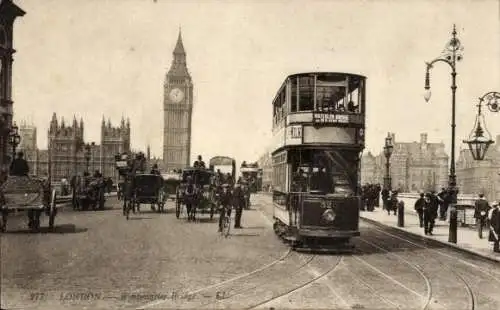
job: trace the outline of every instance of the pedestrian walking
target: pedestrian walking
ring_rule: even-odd
[[[424,197],[424,193],[420,193],[420,198],[415,202],[415,206],[414,207],[416,212],[417,212],[419,219],[419,224],[421,228],[425,226],[423,225],[424,213],[424,209],[426,202]]]
[[[426,235],[432,235],[432,232],[435,224],[435,220],[437,216],[438,206],[437,198],[433,198],[433,194],[428,192],[425,196],[425,203],[423,211],[424,229],[425,236]]]
[[[475,203],[474,218],[476,219],[476,223],[478,231],[478,235],[481,240],[483,237],[483,230],[486,223],[487,213],[488,215],[489,206],[488,202],[485,198],[483,193],[481,193],[480,195],[479,193],[479,198]]]
[[[496,252],[500,252],[500,242],[499,238],[500,230],[500,212],[498,202],[494,201],[496,202],[493,202],[491,210],[490,210],[488,215],[489,229],[489,236],[488,240],[493,243],[493,251]]]
[[[397,197],[398,193],[397,191],[393,191],[389,200],[387,207],[388,208],[387,211],[389,216],[390,214],[390,212],[393,211],[393,214],[396,215],[398,204],[398,199]]]

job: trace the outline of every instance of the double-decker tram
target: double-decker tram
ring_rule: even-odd
[[[245,161],[241,164],[240,171],[242,179],[248,183],[249,188],[252,193],[262,190],[262,179],[263,169],[259,168],[258,163],[248,163]]]
[[[313,72],[290,75],[286,78],[273,101],[272,180],[273,189],[274,229],[277,234],[286,241],[290,242],[296,250],[333,250],[351,248],[349,241],[351,237],[359,236],[359,215],[361,190],[359,183],[361,155],[364,147],[366,77],[355,74],[328,72]]]
[[[236,160],[230,157],[226,156],[216,156],[212,158],[211,158],[209,162],[209,169],[213,171],[215,173],[219,172],[226,177],[229,175],[232,179],[231,178],[231,182],[235,183],[236,171]]]

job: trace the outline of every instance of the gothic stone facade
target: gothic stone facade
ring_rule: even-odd
[[[500,178],[499,174],[500,170],[500,135],[498,135],[494,144],[489,149],[483,161],[475,161],[471,155],[469,149],[461,149],[456,164],[457,184],[461,193],[466,194],[472,194],[476,195],[482,192],[489,201],[500,200]]]
[[[396,188],[408,192],[414,192],[424,190],[438,190],[442,187],[446,186],[448,178],[448,156],[445,152],[445,147],[444,143],[429,143],[427,140],[427,134],[423,132],[420,136],[420,142],[400,142],[396,141],[394,132],[392,135],[394,148],[390,161],[390,173],[392,180],[392,188]],[[386,160],[382,149],[379,155],[375,156],[370,153],[363,155],[361,166],[361,180],[362,184],[369,183],[378,183],[383,184],[383,179],[385,175],[385,166]]]
[[[164,128],[163,155],[164,167],[166,171],[184,168],[190,165],[191,149],[192,113],[193,107],[193,85],[192,80],[187,68],[186,60],[186,56],[180,31],[178,38],[173,54],[173,59],[170,70],[166,76],[164,87]]]
[[[37,132],[35,126],[21,126],[21,144],[20,148],[25,152],[31,170],[33,174],[41,176],[49,176],[49,170],[53,181],[58,182],[63,178],[69,178],[75,174],[81,175],[87,170],[87,164],[84,154],[84,127],[82,118],[78,123],[75,117],[71,125],[66,124],[64,120],[58,121],[56,114],[54,112],[48,131],[48,150],[38,150],[36,140]],[[103,118],[101,126],[101,144],[94,145],[91,149],[91,156],[89,162],[89,171],[100,170],[105,177],[117,178],[114,155],[123,152],[130,152],[130,122],[122,119],[120,126],[116,127],[112,126],[110,120],[106,124]]]

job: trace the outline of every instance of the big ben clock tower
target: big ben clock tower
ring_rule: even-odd
[[[186,59],[186,55],[183,44],[180,29],[179,36],[173,54],[173,60],[169,71],[166,76],[164,87],[164,125],[163,160],[167,171],[184,168],[190,165],[191,149],[191,136],[193,101],[193,87],[192,80],[187,68]]]

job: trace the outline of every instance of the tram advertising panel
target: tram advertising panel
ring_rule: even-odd
[[[358,140],[356,134],[357,133],[356,128],[342,127],[327,127],[315,128],[312,126],[304,126],[303,131],[303,140],[304,144],[319,143],[332,143],[333,140],[335,143],[344,144],[356,144]]]

